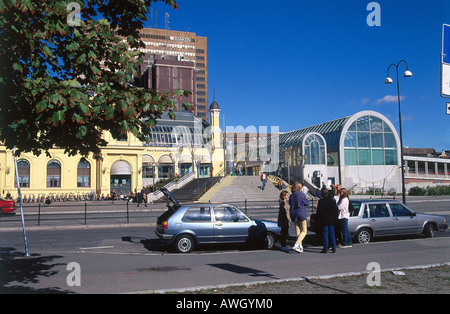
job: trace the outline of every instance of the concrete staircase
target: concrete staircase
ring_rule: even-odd
[[[230,185],[236,177],[234,176],[226,176],[222,181],[211,188],[200,198],[199,198],[198,202],[207,202],[211,201],[211,198],[218,193],[221,189]]]
[[[234,202],[243,201],[246,199],[250,201],[274,201],[278,200],[280,192],[269,179],[266,183],[266,186],[264,192],[261,188],[262,184],[259,176],[227,176],[218,184],[212,188],[204,195],[199,200],[199,202]]]

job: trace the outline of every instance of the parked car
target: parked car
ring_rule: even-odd
[[[423,234],[427,237],[434,237],[436,231],[443,231],[448,228],[445,218],[440,216],[426,214],[416,213],[401,202],[393,200],[351,200],[352,207],[350,210],[350,217],[348,222],[350,233],[358,243],[369,243],[376,237],[399,235]],[[316,214],[312,214],[310,220],[311,230],[318,233],[317,219]]]
[[[276,222],[270,221],[252,219],[239,210],[236,206],[229,204],[200,203],[186,204],[180,204],[167,189],[163,188],[161,190],[168,200],[167,204],[168,210],[161,215],[157,220],[157,226],[155,232],[158,237],[175,248],[179,253],[190,253],[198,244],[221,243],[245,243],[253,245],[262,245],[269,250],[273,248],[281,231]]]
[[[13,213],[16,209],[16,202],[13,200],[7,200],[0,198],[0,214],[2,214]]]

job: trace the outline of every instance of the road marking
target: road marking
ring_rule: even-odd
[[[105,249],[114,248],[114,246],[100,246],[98,247],[93,247],[79,248],[80,250],[84,250],[99,249]]]

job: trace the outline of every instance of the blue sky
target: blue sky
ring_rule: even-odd
[[[400,74],[400,90],[404,145],[409,147],[434,148],[438,151],[450,148],[450,116],[446,115],[446,104],[450,99],[440,97],[440,57],[442,46],[442,24],[450,24],[450,0],[379,0],[381,26],[369,27],[366,20],[371,11],[366,10],[370,0],[286,0],[282,1],[252,0],[178,0],[179,10],[174,10],[162,3],[154,3],[153,10],[157,12],[157,28],[164,28],[164,13],[168,12],[170,16],[170,29],[193,32],[208,39],[209,103],[213,100],[213,90],[216,90],[216,99],[225,115],[226,125],[239,126],[279,126],[280,131],[289,131],[348,116],[362,110],[375,110],[387,116],[398,129],[398,111],[395,69],[391,69],[390,75],[394,80],[394,84],[384,85],[388,66],[403,59],[407,61],[413,77],[404,79]],[[406,70],[403,63],[399,68],[401,75]]]

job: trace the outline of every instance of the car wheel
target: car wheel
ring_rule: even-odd
[[[267,248],[268,250],[272,250],[274,247],[276,242],[276,238],[275,235],[270,232],[268,232],[266,238]]]
[[[177,237],[174,244],[177,251],[177,252],[182,253],[189,253],[194,249],[195,245],[195,244],[194,240],[192,236],[185,234],[187,235],[181,235]]]
[[[429,224],[426,224],[423,232],[425,236],[430,238],[434,238],[435,234],[435,230],[433,224],[431,223],[427,223]]]
[[[362,228],[357,232],[355,237],[358,242],[362,244],[366,244],[371,242],[372,240],[372,233],[370,229],[366,228]]]

